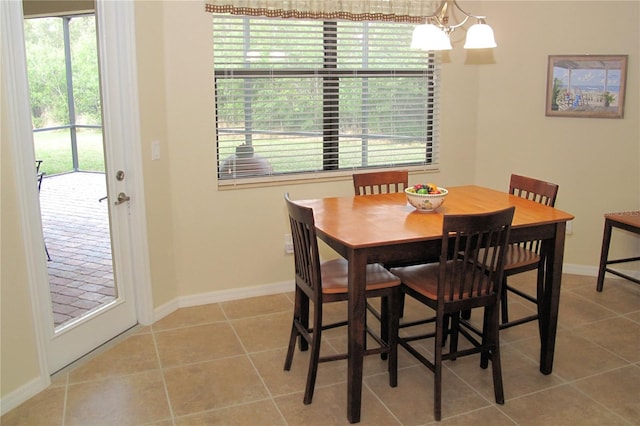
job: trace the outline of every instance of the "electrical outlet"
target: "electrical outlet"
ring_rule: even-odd
[[[284,237],[284,245],[285,253],[290,254],[292,254],[294,250],[293,248],[293,244],[292,237],[290,234],[285,234]]]
[[[566,222],[565,234],[570,235],[572,234],[573,220],[570,220]]]

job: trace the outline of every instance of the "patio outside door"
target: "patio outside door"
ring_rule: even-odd
[[[139,137],[136,78],[134,63],[133,38],[133,6],[128,2],[110,2],[98,0],[96,4],[96,22],[98,29],[98,43],[103,120],[103,127],[106,175],[98,175],[97,182],[101,182],[103,194],[106,198],[101,205],[108,218],[104,231],[111,234],[103,236],[103,240],[112,243],[106,250],[112,259],[105,259],[106,273],[111,275],[113,288],[112,297],[104,298],[104,302],[92,307],[79,317],[57,321],[52,311],[42,314],[42,326],[46,363],[50,374],[66,366],[126,330],[137,324],[139,319],[144,323],[149,323],[150,317],[148,291],[148,266],[146,241],[146,233],[137,231],[144,220],[144,204],[141,177],[142,170],[139,152],[135,153],[136,141]],[[37,292],[40,306],[52,307],[51,283],[39,282]],[[98,196],[90,195],[93,202],[98,203]],[[88,278],[84,289],[92,287]],[[50,249],[49,253],[54,259],[57,254]],[[93,247],[82,247],[88,251]]]

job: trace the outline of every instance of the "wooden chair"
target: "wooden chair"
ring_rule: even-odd
[[[385,171],[366,173],[361,173],[353,174],[353,178],[354,190],[356,195],[365,195],[383,193],[388,193],[403,192],[408,186],[408,170],[401,170],[399,171]]]
[[[299,345],[301,351],[311,349],[305,392],[303,402],[308,405],[312,402],[317,372],[319,363],[344,359],[348,357],[347,353],[324,356],[320,356],[321,337],[324,330],[347,325],[347,320],[323,325],[323,304],[328,303],[346,301],[348,297],[348,262],[342,258],[320,262],[313,210],[295,203],[285,193],[285,199],[289,215],[294,251],[295,277],[295,293],[294,312],[289,343],[283,370],[290,370],[295,350],[296,339],[300,338]],[[385,340],[367,326],[366,331],[377,343],[375,348],[365,349],[365,355],[384,353],[388,355],[389,384],[394,388],[397,384],[397,345],[396,340],[399,318],[391,308],[396,304],[399,292],[400,280],[379,264],[371,264],[367,266],[366,284],[366,294],[368,298],[380,296],[390,312],[380,326],[387,331],[383,334],[388,336]],[[313,302],[313,325],[309,326],[309,301]]]
[[[374,194],[403,192],[408,186],[408,170],[394,170],[390,171],[383,171],[352,174],[355,195],[369,195]],[[368,303],[367,308],[378,320],[384,322],[387,315],[384,304],[379,311],[372,305]],[[400,316],[403,316],[404,306],[404,298],[401,293],[401,301]],[[382,338],[387,337],[383,329]],[[400,265],[385,265],[385,267],[396,266]],[[382,354],[383,360],[387,354]]]
[[[402,282],[402,291],[435,311],[435,332],[412,335],[400,335],[397,342],[434,373],[434,416],[437,421],[441,420],[442,370],[442,360],[454,360],[458,357],[481,353],[481,367],[486,368],[490,358],[492,365],[495,399],[497,403],[504,404],[504,396],[500,361],[498,300],[501,290],[504,259],[515,208],[511,207],[494,213],[462,215],[445,215],[443,222],[443,235],[450,237],[443,239],[439,262],[390,269]],[[463,328],[458,328],[461,312],[478,307],[484,307],[484,321],[481,342]],[[432,360],[428,359],[412,342],[435,336]],[[458,333],[463,335],[473,344],[470,349],[458,350]],[[445,338],[447,334],[451,336],[450,350],[444,354]],[[415,325],[410,323],[401,326],[409,328]]]
[[[509,285],[507,281],[508,277],[528,271],[537,270],[537,295],[543,294],[544,278],[544,260],[540,252],[541,241],[531,241],[517,244],[509,244],[505,257],[503,285],[505,290],[502,294],[501,306],[502,314],[501,328],[507,328],[528,322],[538,320],[538,313],[510,321],[508,311],[508,292],[513,293],[533,303],[538,307],[538,298]],[[512,174],[509,187],[509,193],[549,206],[554,207],[559,187],[558,185],[528,177]]]

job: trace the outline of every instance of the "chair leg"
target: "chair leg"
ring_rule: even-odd
[[[306,405],[311,404],[314,392],[315,385],[317,373],[319,353],[320,350],[319,339],[316,338],[316,332],[314,332],[314,336],[310,353],[310,357],[305,392],[303,402]]]
[[[311,404],[314,392],[315,385],[320,354],[320,348],[322,332],[322,307],[318,306],[314,306],[314,329],[312,337],[310,356],[305,392],[303,402],[306,405]]]
[[[296,341],[298,334],[295,323],[295,317],[292,323],[290,338],[284,365],[284,371],[289,371],[290,370],[294,354]],[[301,340],[305,340],[302,338],[301,336]]]
[[[508,307],[507,299],[508,297],[507,279],[506,276],[503,280],[501,299],[500,303],[501,305],[501,318],[502,324],[505,324],[509,322]]]
[[[300,289],[296,287],[294,298],[294,309],[291,330],[287,352],[284,367],[285,372],[290,370],[295,350],[296,339],[300,336],[299,343],[301,351],[305,351],[309,345],[306,340],[299,332],[296,323],[300,324],[304,329],[308,324],[308,307],[309,299]],[[301,312],[304,310],[302,306],[306,304],[306,313],[307,311],[306,323],[301,320]]]
[[[402,293],[399,288],[395,288],[392,292],[391,296],[386,298],[387,302],[388,319],[387,323],[388,337],[387,344],[389,347],[388,362],[389,384],[392,387],[397,387],[397,369],[398,371],[397,359],[399,320],[399,310],[394,309],[395,307],[400,305],[401,303],[400,297]]]
[[[541,258],[541,261],[537,271],[537,280],[536,301],[538,317],[538,321],[539,336],[542,337],[543,335],[543,327],[541,321],[544,317],[542,314],[542,308],[543,310],[542,302],[544,298],[544,294],[545,290],[544,288],[545,272],[545,260]]]
[[[383,341],[388,343],[392,332],[389,327],[390,327],[391,323],[389,316],[392,311],[393,313],[393,307],[390,307],[392,297],[383,296],[381,297],[380,314],[380,336]],[[384,352],[380,354],[381,359],[384,360],[388,359],[389,354]]]
[[[447,335],[450,335],[450,353],[454,354],[458,351],[459,325],[460,317],[462,313],[454,315],[445,315],[445,334],[443,338],[443,347],[446,343]],[[456,360],[455,355],[451,359],[452,361]]]
[[[442,387],[442,356],[444,341],[444,335],[445,321],[443,315],[436,319],[436,329],[434,353],[434,417],[436,421],[440,421],[442,409],[441,405]]]
[[[484,315],[483,319],[481,344],[485,347],[487,347],[490,336],[490,330],[492,326],[491,319],[491,315],[497,315],[497,311],[493,308],[489,308],[485,307],[484,311]],[[485,370],[488,366],[488,362],[491,355],[489,351],[485,350],[481,352],[481,358],[480,367]],[[498,321],[497,317],[495,321]]]
[[[296,294],[296,300],[295,304],[297,308],[296,313],[296,317],[298,318],[302,328],[308,330],[309,328],[309,297],[301,290],[297,289]],[[308,344],[307,339],[301,338],[299,342],[299,347],[300,351],[305,352],[308,348]]]
[[[488,309],[491,311],[489,320],[490,324],[488,328],[489,339],[488,343],[492,346],[491,353],[492,372],[493,378],[495,399],[497,404],[504,404],[504,393],[502,377],[500,353],[499,332],[499,322],[497,310],[493,307]]]

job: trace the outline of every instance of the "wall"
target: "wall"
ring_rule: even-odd
[[[174,223],[172,247],[179,295],[189,295],[261,284],[285,282],[291,279],[291,255],[284,255],[284,234],[288,232],[283,195],[287,190],[294,199],[353,193],[350,175],[331,182],[312,182],[286,183],[278,186],[235,190],[218,190],[216,184],[214,111],[212,73],[213,54],[211,47],[212,16],[204,11],[201,2],[165,2],[164,7],[165,19],[164,59],[166,82],[166,114],[168,171],[170,178],[168,192]],[[457,122],[443,120],[442,135],[456,132],[456,136],[443,146],[442,154],[445,164],[441,171],[427,179],[449,185],[474,181],[475,105],[465,100],[476,97],[475,69],[466,69],[459,61],[449,65],[451,72],[442,78],[443,86],[460,79],[464,84],[453,83],[450,90],[455,96],[443,96],[443,117],[448,109],[454,111],[456,117],[471,125],[461,129]],[[154,31],[155,22],[140,20],[141,32]],[[160,232],[165,225],[159,224],[160,228],[149,230],[150,236]],[[144,152],[150,152],[150,141],[145,140]],[[420,181],[427,178],[411,176],[412,181]]]
[[[0,303],[0,342],[1,346],[0,367],[1,376],[0,393],[2,397],[19,388],[28,382],[37,381],[40,372],[37,354],[37,346],[27,282],[28,278],[21,227],[17,205],[18,205],[12,161],[13,156],[5,142],[14,136],[10,132],[10,126],[0,125],[2,143],[0,158],[0,177],[2,184],[0,195],[1,214],[0,219]],[[2,122],[6,122],[8,109],[3,101],[0,109]]]
[[[599,262],[603,225],[603,213],[640,209],[640,151],[639,70],[640,36],[639,29],[640,3],[636,1],[541,2],[537,1],[485,2],[485,9],[499,41],[499,48],[495,50],[496,65],[478,67],[479,79],[476,173],[475,180],[478,184],[507,189],[509,175],[514,172],[548,180],[559,184],[557,207],[574,215],[573,233],[567,236],[565,254],[566,269],[593,275]],[[629,54],[624,119],[545,117],[545,93],[548,55],[561,54]],[[611,255],[615,257],[640,252],[640,240],[628,234],[615,233]],[[633,268],[640,273],[640,265],[626,264],[626,268]]]
[[[568,237],[565,258],[569,268],[594,273],[602,234],[602,213],[609,210],[640,209],[640,138],[638,126],[638,29],[640,25],[638,2],[586,1],[553,2],[483,1],[467,6],[474,13],[487,13],[500,47],[491,53],[463,52],[456,33],[453,50],[443,56],[441,119],[441,168],[437,173],[410,175],[410,182],[434,181],[444,186],[475,183],[505,190],[512,171],[559,182],[560,188],[558,207],[575,215],[574,233]],[[288,282],[291,278],[291,257],[283,252],[283,235],[288,231],[282,194],[288,191],[294,199],[352,193],[351,177],[321,182],[294,182],[270,187],[219,191],[216,185],[211,36],[211,18],[200,1],[138,1],[136,9],[138,63],[149,243],[154,305],[157,311],[204,300],[207,295],[228,290]],[[547,54],[622,53],[630,54],[625,118],[621,120],[544,117]],[[2,394],[3,399],[38,376],[25,267],[17,213],[13,209],[13,172],[3,151],[2,166]],[[151,141],[160,141],[161,160],[150,161]],[[640,245],[630,240],[614,243],[613,252]],[[24,336],[16,345],[15,337]]]

